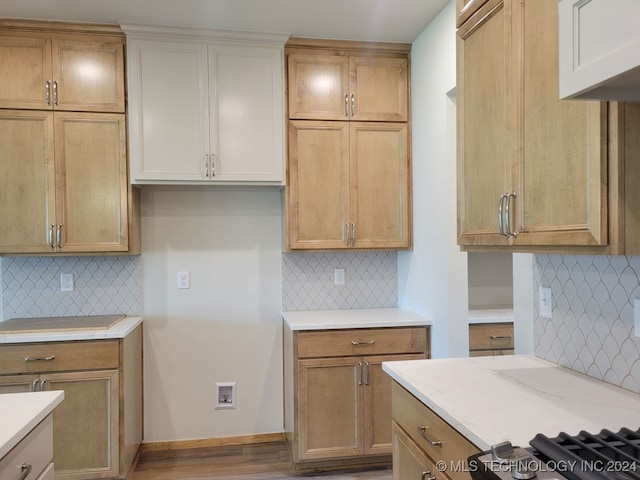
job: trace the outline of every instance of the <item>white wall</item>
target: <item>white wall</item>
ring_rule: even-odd
[[[145,442],[223,437],[279,432],[283,430],[282,407],[281,295],[281,193],[275,188],[225,187],[144,187],[142,194],[142,212],[144,299],[144,382]],[[214,410],[215,382],[237,382],[237,410]],[[191,289],[177,290],[177,271],[190,271]]]
[[[413,44],[411,55],[412,69],[412,104],[414,251],[399,253],[399,306],[426,315],[433,321],[432,336],[432,354],[433,358],[468,355],[467,304],[467,269],[466,254],[460,252],[456,240],[455,106],[451,90],[456,86],[455,2],[451,1]]]

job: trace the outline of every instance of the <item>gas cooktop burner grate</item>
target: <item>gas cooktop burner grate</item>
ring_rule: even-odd
[[[617,433],[604,429],[598,434],[593,434],[583,431],[576,436],[571,436],[563,432],[553,439],[539,433],[530,443],[541,459],[547,463],[553,462],[563,467],[563,476],[575,480],[600,480],[607,478],[618,480],[640,480],[640,429],[634,431],[624,427]]]

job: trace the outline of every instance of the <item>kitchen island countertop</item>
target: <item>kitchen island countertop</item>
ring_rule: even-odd
[[[383,370],[402,386],[483,451],[500,442],[509,441],[514,445],[528,447],[531,439],[539,432],[554,438],[562,431],[575,436],[582,430],[598,434],[603,427],[615,431],[625,427],[636,429],[640,427],[640,395],[547,361],[534,356],[511,355],[505,356],[383,362]]]
[[[402,327],[411,326],[429,326],[433,323],[427,318],[407,310],[396,308],[381,308],[377,309],[318,310],[308,311],[286,311],[282,313],[283,319],[292,331],[338,329],[365,328]]]
[[[0,395],[0,431],[0,458],[2,458],[12,449],[34,428],[53,411],[56,406],[63,401],[64,391],[47,391],[45,392],[21,393],[8,393]]]
[[[43,330],[26,333],[12,333],[0,334],[0,345],[5,344],[30,343],[43,342],[65,341],[88,340],[117,339],[123,338],[136,328],[143,321],[143,317],[126,317],[113,325],[110,328],[100,329],[56,330],[49,331]]]

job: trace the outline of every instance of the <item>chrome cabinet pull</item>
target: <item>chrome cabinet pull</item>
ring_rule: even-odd
[[[40,391],[42,392],[45,391],[46,381],[47,380],[42,380],[41,383]]]
[[[26,356],[24,359],[25,362],[31,362],[48,361],[52,361],[55,359],[55,355],[50,355],[52,356],[44,357],[34,357]]]
[[[53,83],[53,91],[54,105],[58,106],[58,83],[59,82],[55,81]]]
[[[506,195],[504,194],[502,195],[501,195],[499,200],[498,217],[498,223],[499,231],[500,235],[504,236],[508,236],[504,232],[503,216],[504,202]]]
[[[345,236],[344,234],[345,242],[348,246],[350,242],[350,235],[349,224],[347,223],[345,223],[344,228]]]
[[[28,477],[31,472],[32,468],[32,465],[30,464],[23,463],[21,467],[21,474],[18,480],[24,480]]]
[[[358,385],[362,385],[362,377],[363,377],[362,373],[362,369],[363,363],[361,362],[358,363],[359,368],[359,372]]]
[[[216,176],[216,172],[215,165],[216,155],[212,153],[210,156],[211,174],[211,176],[212,178]]]
[[[421,475],[421,480],[436,480],[436,476],[428,476],[431,475],[431,471],[429,470],[425,470],[427,471],[423,471]]]
[[[31,386],[31,392],[36,392],[38,381],[38,379],[34,379]]]
[[[437,440],[433,440],[426,435],[426,429],[430,427],[428,427],[424,425],[417,428],[419,435],[429,442],[432,446],[436,446],[441,447],[442,445],[442,441]]]
[[[517,236],[517,233],[513,231],[510,226],[510,212],[511,198],[516,198],[516,192],[506,193],[507,202],[506,206],[505,211],[506,236],[510,236],[514,237]]]
[[[203,156],[203,167],[204,173],[207,178],[209,178],[209,160],[208,155],[206,152]]]
[[[355,95],[353,94],[351,94],[351,116],[354,116],[355,114]]]
[[[509,334],[510,335],[490,335],[490,339],[492,340],[503,339],[513,339],[513,335]]]
[[[348,117],[349,115],[349,103],[348,94],[345,94],[345,102],[344,107],[345,113],[345,117]]]
[[[355,340],[353,340],[352,339],[351,344],[355,346],[360,345],[373,345],[375,342],[375,340],[371,340],[367,342],[363,342]]]
[[[365,385],[369,385],[370,379],[370,374],[369,367],[370,365],[368,361],[365,361],[365,372],[366,374],[364,383]]]
[[[56,231],[56,243],[59,249],[60,248],[62,247],[61,231],[62,229],[62,224],[58,224]]]
[[[47,105],[51,105],[51,83],[48,79],[45,83],[45,98]]]
[[[355,244],[356,240],[356,225],[357,224],[353,223],[351,225],[351,230],[352,234],[351,237],[351,241],[352,245]]]
[[[52,223],[48,231],[48,237],[47,241],[48,245],[52,248],[54,248],[54,238],[53,240],[54,235],[53,233],[54,229],[54,225]]]

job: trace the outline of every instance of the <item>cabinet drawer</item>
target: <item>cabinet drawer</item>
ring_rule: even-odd
[[[22,464],[31,465],[31,470],[24,480],[36,480],[52,461],[53,455],[53,426],[52,415],[49,415],[39,424],[6,455],[0,462],[0,479],[15,479],[22,478]]]
[[[473,324],[469,325],[469,350],[501,350],[514,348],[513,323],[493,323],[489,324]]]
[[[36,373],[75,370],[116,369],[119,365],[119,347],[118,341],[87,341],[56,343],[17,344],[0,346],[0,374]]]
[[[395,328],[328,330],[299,332],[297,337],[298,353],[298,358],[343,356],[403,353],[427,353],[427,331],[425,327]]]
[[[471,455],[481,451],[435,413],[423,404],[398,384],[393,381],[392,392],[392,399],[393,419],[426,454],[435,462],[441,460],[445,461],[447,466],[464,461]],[[455,471],[447,469],[448,475],[457,480],[469,480],[469,474],[465,472]],[[434,445],[435,442],[441,443]]]

